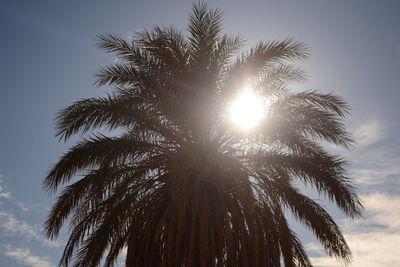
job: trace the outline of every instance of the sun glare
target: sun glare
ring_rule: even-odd
[[[233,103],[230,107],[230,118],[233,123],[238,127],[244,130],[248,130],[255,127],[259,123],[263,116],[265,111],[265,106],[264,108],[262,97],[254,93],[249,89],[241,93]]]

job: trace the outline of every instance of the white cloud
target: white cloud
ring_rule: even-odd
[[[4,248],[5,251],[2,253],[7,256],[15,259],[19,262],[25,265],[33,267],[51,267],[56,266],[50,262],[48,257],[42,257],[34,255],[29,249],[25,248],[18,248],[12,247],[9,245],[5,245]]]
[[[7,211],[0,210],[0,229],[3,235],[12,236],[19,236],[24,237],[24,239],[29,241],[33,240],[41,242],[42,245],[49,247],[60,247],[62,244],[56,241],[51,241],[44,237],[39,228],[31,225],[24,221],[16,218],[13,214]]]
[[[382,188],[390,186],[388,180],[392,179],[392,180],[400,182],[400,159],[389,159],[377,158],[374,160],[362,162],[360,166],[353,169],[351,173],[356,182],[363,184],[372,185],[380,185]]]
[[[9,236],[14,237],[18,236],[22,237],[27,241],[39,241],[43,246],[50,247],[60,247],[62,244],[56,241],[51,241],[44,236],[42,232],[40,227],[32,225],[21,219],[16,216],[15,208],[16,207],[25,212],[33,210],[33,208],[37,206],[36,204],[23,203],[16,200],[8,190],[6,185],[3,180],[0,174],[0,197],[5,194],[7,194],[7,203],[0,205],[0,233],[4,236]]]
[[[356,226],[354,223],[345,222],[343,227],[346,239],[353,253],[353,258],[352,267],[359,267],[370,266],[377,267],[400,266],[400,248],[398,244],[400,244],[400,196],[390,196],[380,193],[376,193],[371,195],[363,196],[362,198],[366,211],[365,220]],[[316,267],[327,267],[346,266],[333,258],[326,257],[312,257],[311,260]],[[308,250],[315,252],[323,256],[323,253],[319,246],[314,243],[307,245]]]
[[[25,211],[29,211],[29,209],[26,204],[19,202],[16,203],[16,204],[21,210],[27,212]]]
[[[12,214],[11,214],[6,211],[0,211],[0,228],[2,232],[10,235],[19,235],[23,236],[27,239],[31,240],[32,239],[41,240],[41,237],[37,230],[26,222],[19,220]]]
[[[384,190],[394,191],[394,187],[398,188],[400,185],[400,167],[399,146],[389,146],[370,147],[365,150],[358,150],[353,152],[350,157],[352,169],[351,173],[351,177],[353,177],[356,182],[365,185],[377,185]],[[394,186],[396,184],[399,186]],[[400,193],[398,190],[397,193]]]
[[[371,232],[367,233],[345,235],[347,241],[353,252],[353,260],[350,266],[353,267],[363,267],[367,266],[376,267],[384,267],[399,266],[400,262],[399,258],[400,252],[399,243],[400,245],[400,234],[394,234],[383,232]],[[311,260],[315,267],[334,267],[338,266],[343,267],[347,265],[335,259],[327,257],[312,257]]]
[[[11,193],[9,192],[1,192],[1,188],[0,186],[0,190],[1,194],[0,192],[0,198],[4,198],[9,199],[11,197]]]
[[[385,130],[387,125],[377,118],[370,118],[370,119],[359,126],[354,130],[353,135],[357,143],[357,147],[359,148],[368,146],[380,140],[384,137]]]
[[[388,231],[399,232],[400,236],[400,196],[391,196],[385,195],[381,193],[376,193],[363,198],[363,202],[369,214],[369,221],[379,224],[386,227]]]
[[[367,266],[376,267],[383,267],[400,266],[400,224],[400,164],[399,149],[397,145],[386,146],[383,142],[378,146],[369,146],[384,139],[386,134],[387,124],[373,117],[371,120],[358,127],[355,132],[355,137],[358,142],[357,149],[349,154],[352,164],[351,176],[364,194],[361,198],[365,208],[364,220],[357,224],[346,219],[340,223],[348,243],[353,253],[353,262],[348,266],[355,267]],[[309,243],[306,249],[314,255],[311,259],[315,267],[342,267],[347,265],[333,258],[327,257],[318,243]]]
[[[3,176],[1,174],[0,177],[0,198],[10,199],[11,197],[11,192],[8,191],[6,186],[5,185],[3,180]]]
[[[10,191],[8,191],[8,189],[3,179],[3,177],[4,176],[0,175],[0,198],[6,199],[12,201],[23,211],[26,211],[24,212],[31,210],[27,207],[30,206],[26,203],[24,203],[17,201],[16,200]]]

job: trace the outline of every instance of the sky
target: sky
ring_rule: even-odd
[[[165,1],[13,1],[1,0],[0,5],[0,78],[0,266],[21,266],[45,267],[56,266],[67,237],[66,230],[57,241],[48,241],[43,234],[43,221],[56,196],[48,196],[42,189],[42,181],[51,166],[77,139],[64,143],[55,138],[54,119],[56,112],[80,98],[104,95],[108,88],[92,86],[95,72],[102,66],[112,63],[115,58],[94,47],[96,34],[115,33],[126,39],[135,31],[159,25],[174,25],[184,31],[192,2],[175,0]],[[371,266],[375,267],[400,266],[400,149],[399,91],[400,77],[400,1],[332,1],[239,1],[208,1],[210,7],[223,9],[224,15],[224,31],[230,34],[239,34],[247,40],[246,47],[250,47],[260,41],[281,40],[289,36],[304,42],[311,48],[311,57],[300,65],[308,72],[309,80],[296,84],[295,88],[333,92],[344,97],[352,108],[351,114],[346,120],[346,125],[357,141],[356,148],[350,151],[330,149],[334,152],[344,156],[351,162],[349,168],[365,207],[364,220],[352,222],[333,209],[333,216],[341,226],[354,255],[351,267]],[[345,266],[340,262],[325,255],[318,244],[306,229],[297,227],[300,237],[305,244],[315,266],[322,267]]]

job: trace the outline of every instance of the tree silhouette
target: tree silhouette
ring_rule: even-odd
[[[351,252],[339,228],[324,208],[301,192],[296,186],[299,182],[311,186],[340,208],[350,218],[360,217],[362,207],[349,179],[346,175],[346,161],[327,152],[318,142],[326,141],[349,149],[352,142],[341,120],[348,112],[348,105],[338,96],[311,91],[291,92],[288,87],[290,82],[302,80],[305,73],[293,64],[307,57],[309,53],[305,44],[291,40],[261,42],[249,51],[239,54],[242,38],[224,35],[221,30],[221,11],[209,9],[204,3],[194,4],[189,20],[187,35],[171,27],[155,27],[152,31],[138,31],[129,42],[110,34],[98,36],[98,47],[116,55],[119,61],[98,71],[95,84],[99,86],[110,85],[113,89],[108,96],[79,100],[59,112],[57,116],[57,134],[61,140],[67,140],[73,135],[79,133],[83,135],[80,141],[66,152],[52,168],[44,181],[45,190],[52,193],[66,184],[49,214],[45,227],[48,238],[56,238],[64,224],[68,221],[71,232],[60,262],[63,267],[72,261],[74,266],[114,265],[119,254],[127,246],[126,266],[228,266],[312,266],[301,243],[289,226],[286,217],[290,213],[312,231],[329,255],[349,261]],[[238,130],[227,117],[226,112],[232,100],[245,85],[250,86],[263,98],[268,98],[271,103],[259,126],[249,131]],[[113,136],[103,135],[108,130],[117,130]]]

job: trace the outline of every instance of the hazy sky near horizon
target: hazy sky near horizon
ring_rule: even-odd
[[[48,170],[76,139],[61,144],[54,136],[54,119],[56,112],[80,98],[104,95],[108,88],[93,88],[93,74],[101,67],[116,60],[110,55],[94,47],[96,34],[111,32],[127,39],[134,32],[143,28],[150,29],[156,25],[173,25],[184,31],[192,2],[175,0],[165,1],[4,1],[0,2],[0,73],[1,77],[0,98],[0,266],[56,266],[66,240],[65,234],[55,242],[47,241],[42,232],[45,216],[55,197],[42,192],[41,183]],[[355,149],[349,152],[338,151],[352,162],[350,169],[366,208],[364,221],[354,225],[335,212],[334,216],[342,226],[354,254],[353,266],[399,266],[400,240],[400,130],[399,109],[400,59],[400,2],[396,1],[240,1],[217,0],[208,2],[210,7],[223,9],[224,15],[224,30],[231,34],[239,34],[245,38],[247,48],[262,40],[281,40],[289,36],[305,42],[311,49],[311,57],[302,64],[310,80],[295,84],[296,88],[333,92],[344,97],[353,109],[346,123],[358,143]],[[327,257],[304,229],[300,229],[301,237],[305,242],[316,267],[342,266],[337,262]]]

